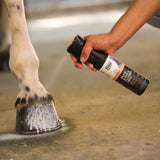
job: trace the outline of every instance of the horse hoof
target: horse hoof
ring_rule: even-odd
[[[54,109],[54,104],[51,102],[48,103],[40,104],[36,103],[38,104],[27,105],[21,108],[17,109],[16,126],[16,131],[21,134],[37,134],[41,133],[54,131],[62,127],[60,120],[59,120],[56,112]]]
[[[9,49],[8,47],[5,51],[1,52],[0,53],[0,71],[9,71],[10,70],[9,67]]]

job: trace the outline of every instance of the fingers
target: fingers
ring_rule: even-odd
[[[83,65],[80,63],[78,63],[76,58],[72,55],[71,56],[72,61],[73,60],[75,67],[80,68],[78,69],[83,69]],[[84,63],[93,71],[97,71],[96,67],[95,69],[94,66],[94,65],[90,63],[86,62]]]
[[[78,63],[76,58],[72,55],[70,55],[72,60],[73,60],[75,67],[79,68],[80,69],[84,68],[82,67],[84,66],[80,63]]]
[[[95,69],[94,66],[94,65],[90,63],[86,62],[84,63],[93,71],[97,71],[96,67]]]
[[[86,42],[82,50],[80,60],[82,62],[86,62],[89,57],[90,53],[93,49],[92,45],[93,47],[93,45],[91,41],[87,40],[86,41]]]
[[[93,44],[91,40],[89,40],[89,37],[91,36],[87,36],[83,39],[86,39],[86,42],[82,50],[80,60],[81,62],[86,64],[92,71],[96,71],[98,69],[94,68],[94,65],[90,63],[86,62],[89,57],[90,54],[93,49]],[[80,63],[78,63],[76,58],[72,55],[71,56],[71,57],[76,67],[82,69],[83,67],[84,66]]]
[[[73,62],[77,63],[77,59],[71,54],[70,53],[71,58],[73,61]]]
[[[83,69],[83,65],[80,63],[74,63],[76,65],[74,66],[80,69]]]

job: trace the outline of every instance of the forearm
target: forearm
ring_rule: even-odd
[[[113,37],[117,43],[117,44],[116,48],[118,49],[119,48],[141,27],[159,10],[160,10],[160,0],[134,0],[130,7],[128,9],[125,13],[114,26],[111,31],[110,33],[114,36]]]
[[[128,9],[124,14],[113,27],[109,33],[94,35],[92,35],[85,37],[86,42],[82,50],[80,61],[81,59],[81,62],[86,62],[90,54],[90,53],[93,49],[100,50],[101,50],[112,56],[117,50],[123,46],[128,39],[132,37],[135,32],[141,27],[156,13],[160,10],[160,0],[134,0],[133,2]],[[72,60],[74,61],[76,67],[81,68],[83,68],[82,64],[78,63],[75,57],[72,56]],[[95,69],[93,66],[89,66],[89,64],[86,65],[88,65],[90,69],[94,70]]]

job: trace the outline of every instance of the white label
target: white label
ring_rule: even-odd
[[[121,63],[112,57],[110,56],[108,56],[105,62],[101,68],[100,71],[107,75],[108,76],[112,78],[114,78],[118,72],[120,68],[121,64]]]

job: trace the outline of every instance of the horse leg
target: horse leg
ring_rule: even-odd
[[[16,76],[19,81],[20,85],[20,91],[17,98],[15,105],[17,109],[16,130],[21,133],[28,134],[43,132],[48,131],[52,131],[61,127],[61,124],[55,110],[52,97],[46,90],[40,82],[38,72],[39,64],[39,60],[33,47],[31,43],[30,38],[28,32],[26,21],[23,2],[22,0],[4,0],[5,3],[8,9],[11,34],[12,41],[10,49],[10,59],[9,63],[11,71]]]
[[[8,16],[7,9],[4,4],[2,0],[0,0],[0,71],[4,71],[9,70],[9,49],[11,42],[10,32],[9,25],[9,21]]]

